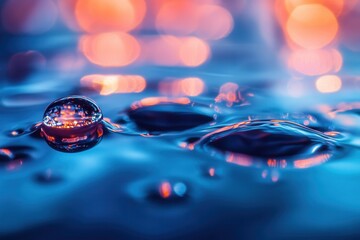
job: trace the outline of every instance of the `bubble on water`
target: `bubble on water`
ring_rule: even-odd
[[[103,129],[102,120],[103,116],[101,111],[94,101],[88,98],[80,96],[71,96],[59,99],[50,104],[45,111],[43,118],[43,123],[41,127],[41,134],[49,145],[56,150],[66,152],[77,152],[89,149],[101,141],[103,134]]]
[[[224,159],[228,162],[243,166],[248,166],[278,168],[306,168],[323,163],[330,159],[335,153],[338,147],[336,140],[320,132],[289,121],[277,120],[258,120],[256,121],[247,121],[232,125],[227,126],[208,134],[188,148],[191,149],[202,149],[214,156]]]
[[[53,184],[61,182],[63,179],[63,178],[60,174],[56,173],[52,170],[50,169],[48,169],[35,175],[35,181],[42,184]]]
[[[127,118],[125,121],[129,123],[129,125],[133,124],[135,129],[139,131],[145,131],[154,135],[169,132],[174,132],[183,131],[203,125],[212,123],[215,119],[213,110],[208,107],[208,106],[192,102],[187,98],[175,98],[155,97],[153,98],[147,98],[133,104],[129,110],[127,110],[125,118]],[[123,121],[124,123],[124,119],[121,119],[117,122]]]

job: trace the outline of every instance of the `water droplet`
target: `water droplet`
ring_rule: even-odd
[[[275,120],[258,120],[256,121],[248,121],[224,127],[213,132],[205,136],[195,143],[195,148],[200,148],[208,152],[212,155],[225,159],[228,162],[237,164],[243,166],[249,166],[279,168],[287,168],[289,167],[302,168],[310,167],[325,162],[333,156],[337,147],[336,140],[320,132],[289,121]]]
[[[41,127],[41,132],[47,143],[56,150],[66,152],[77,152],[89,149],[97,144],[102,139],[103,133],[103,129],[102,120],[103,116],[101,110],[95,103],[95,102],[88,98],[80,96],[71,96],[59,99],[50,104],[45,111],[43,118],[43,123]]]
[[[35,175],[35,181],[39,183],[46,184],[52,184],[61,182],[63,179],[64,178],[60,175],[56,173],[54,173],[54,171],[50,169],[46,169],[48,170],[39,173]]]
[[[152,134],[158,134],[166,132],[172,132],[188,130],[202,125],[211,123],[214,119],[213,113],[211,109],[204,105],[197,104],[192,102],[187,98],[179,98],[171,99],[170,98],[158,98],[147,98],[133,104],[127,112],[128,117],[130,122],[134,123],[136,128],[142,131],[146,131]]]

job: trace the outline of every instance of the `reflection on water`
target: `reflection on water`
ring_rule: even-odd
[[[289,239],[300,236],[309,239],[359,239],[360,199],[358,184],[360,177],[359,148],[360,144],[359,89],[359,48],[360,1],[356,0],[240,0],[234,1],[214,0],[6,0],[0,3],[1,10],[0,101],[0,190],[0,235],[0,239],[76,239],[78,235],[88,239]]]
[[[263,166],[285,168],[289,167],[302,168],[313,166],[324,162],[331,158],[337,151],[335,140],[330,137],[306,127],[291,122],[275,120],[263,121],[259,120],[255,121],[242,122],[234,125],[227,126],[205,136],[196,143],[194,147],[200,147],[214,155],[219,152],[227,162],[234,163],[243,166]],[[191,149],[195,148],[190,145]]]

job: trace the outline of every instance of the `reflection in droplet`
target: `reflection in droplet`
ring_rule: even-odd
[[[80,96],[71,96],[59,99],[50,104],[45,111],[43,118],[43,123],[41,127],[41,133],[50,146],[57,150],[67,152],[76,152],[86,150],[96,145],[102,139],[103,133],[103,126],[101,122],[103,116],[99,107],[90,99]]]
[[[165,132],[182,131],[202,125],[211,123],[214,119],[211,109],[203,105],[193,103],[187,98],[177,98],[173,99],[169,98],[147,98],[133,104],[127,112],[127,116],[130,122],[134,123],[139,130],[144,130],[153,134]]]
[[[243,166],[252,166],[259,167],[266,166],[272,168],[286,168],[290,167],[301,168],[309,167],[315,165],[325,162],[333,156],[335,148],[337,147],[334,139],[318,131],[291,122],[279,120],[260,120],[256,121],[249,121],[227,126],[205,136],[196,143],[195,146],[224,159],[228,162]]]

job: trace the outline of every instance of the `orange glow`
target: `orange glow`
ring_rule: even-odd
[[[205,86],[204,82],[199,78],[193,77],[188,77],[190,78],[186,78],[178,80],[170,81],[172,80],[165,80],[159,83],[159,91],[161,94],[165,94],[173,96],[197,96],[201,94],[204,90]]]
[[[212,177],[216,176],[215,175],[215,168],[210,168],[209,171],[209,175]]]
[[[181,104],[185,105],[190,103],[191,102],[189,98],[181,97],[183,98],[177,98],[159,97],[148,97],[150,98],[145,98],[133,104],[132,103],[131,109],[135,110],[136,109],[143,107],[152,106],[160,104],[173,103],[177,104]]]
[[[193,34],[204,39],[210,39],[214,40],[226,37],[231,31],[233,27],[233,20],[232,16],[228,10],[220,6],[206,3],[197,3],[196,1],[176,0],[164,2],[159,11],[156,18],[156,26],[159,31],[164,33],[178,35],[186,35]]]
[[[164,182],[160,185],[159,192],[162,198],[168,198],[170,197],[172,192],[172,188],[169,182]]]
[[[294,161],[294,167],[297,168],[306,168],[311,167],[317,165],[318,165],[325,162],[331,157],[330,154],[322,154],[317,156],[305,159],[301,159]]]
[[[186,78],[182,80],[181,80],[180,84],[183,91],[187,96],[197,96],[201,94],[204,90],[205,85],[203,81],[199,78],[193,77],[189,77],[191,78]]]
[[[309,49],[318,49],[323,47],[327,45],[332,42],[335,38],[338,31],[338,23],[336,18],[332,12],[327,8],[319,4],[305,4],[297,7],[292,11],[286,24],[287,33],[292,41],[302,47]]]
[[[139,44],[137,40],[132,36],[126,33],[118,32],[110,32],[106,33],[92,35],[87,35],[83,36],[80,40],[80,50],[82,51],[89,61],[95,64],[106,67],[117,67],[124,66],[128,65],[132,63],[139,57],[141,49]]]
[[[287,166],[287,161],[284,159],[280,160],[272,159],[268,159],[267,163],[268,167],[277,168],[277,167],[282,168],[286,168]]]
[[[316,88],[319,92],[324,93],[331,93],[336,92],[340,90],[342,85],[342,81],[338,76],[334,75],[327,75],[319,77],[316,81]]]
[[[80,79],[81,85],[98,91],[102,95],[108,95],[116,93],[137,93],[141,92],[145,89],[146,85],[146,80],[142,76],[136,75],[99,75],[93,74],[95,75],[87,75]]]
[[[202,65],[209,57],[210,55],[210,49],[207,43],[204,41],[198,38],[194,37],[187,37],[189,38],[184,38],[179,50],[179,55],[181,60],[183,64],[190,67],[194,67]]]
[[[328,49],[330,50],[323,49],[313,50],[299,49],[292,52],[289,57],[288,62],[288,66],[296,71],[305,75],[312,76],[320,75],[332,72],[338,72],[341,68],[343,63],[343,59],[341,54],[338,50],[334,49]]]
[[[146,4],[144,0],[78,0],[75,12],[78,23],[82,29],[88,32],[118,31],[128,31],[133,29],[139,25],[142,21],[145,15],[146,11]]]
[[[326,7],[330,10],[336,15],[339,16],[342,11],[344,7],[344,0],[285,0],[285,5],[288,12],[289,13],[291,13],[296,7],[307,4],[320,4]]]
[[[215,99],[216,102],[220,102],[224,101],[228,103],[227,104],[228,106],[232,106],[233,103],[238,102],[243,99],[242,98],[240,92],[239,90],[238,92],[239,86],[235,83],[230,82],[223,84],[220,88],[219,93]]]
[[[0,153],[9,157],[12,158],[14,157],[13,154],[9,149],[1,148],[0,151]]]
[[[227,36],[232,31],[233,27],[233,20],[232,16],[228,10],[220,6],[214,5],[207,5],[203,5],[199,7],[198,13],[199,17],[199,22],[197,28],[196,35],[204,39],[208,39],[215,40],[221,39]]]
[[[324,134],[332,137],[336,137],[336,136],[340,135],[340,132],[332,131],[328,131],[330,132],[324,132]],[[351,123],[350,125],[352,125]]]
[[[161,35],[158,37],[150,38],[145,40],[142,45],[144,50],[145,60],[155,63],[157,65],[171,66],[180,65],[179,50],[181,44],[181,40],[175,36],[167,35]]]
[[[197,10],[197,5],[194,1],[176,0],[171,0],[173,1],[168,1],[163,4],[158,13],[156,19],[156,26],[159,31],[166,33],[174,34],[179,35],[187,35],[195,31],[197,26],[198,19]]]
[[[239,154],[229,154],[227,158],[226,159],[227,162],[237,164],[235,165],[245,166],[249,166],[253,165],[253,161],[252,161],[251,157],[245,155]]]
[[[194,67],[199,66],[205,62],[210,56],[210,48],[206,42],[198,38],[194,37],[177,37],[169,35],[161,35],[163,36],[147,39],[143,42],[144,56],[144,60],[154,63],[158,65],[171,66],[184,66]]]

